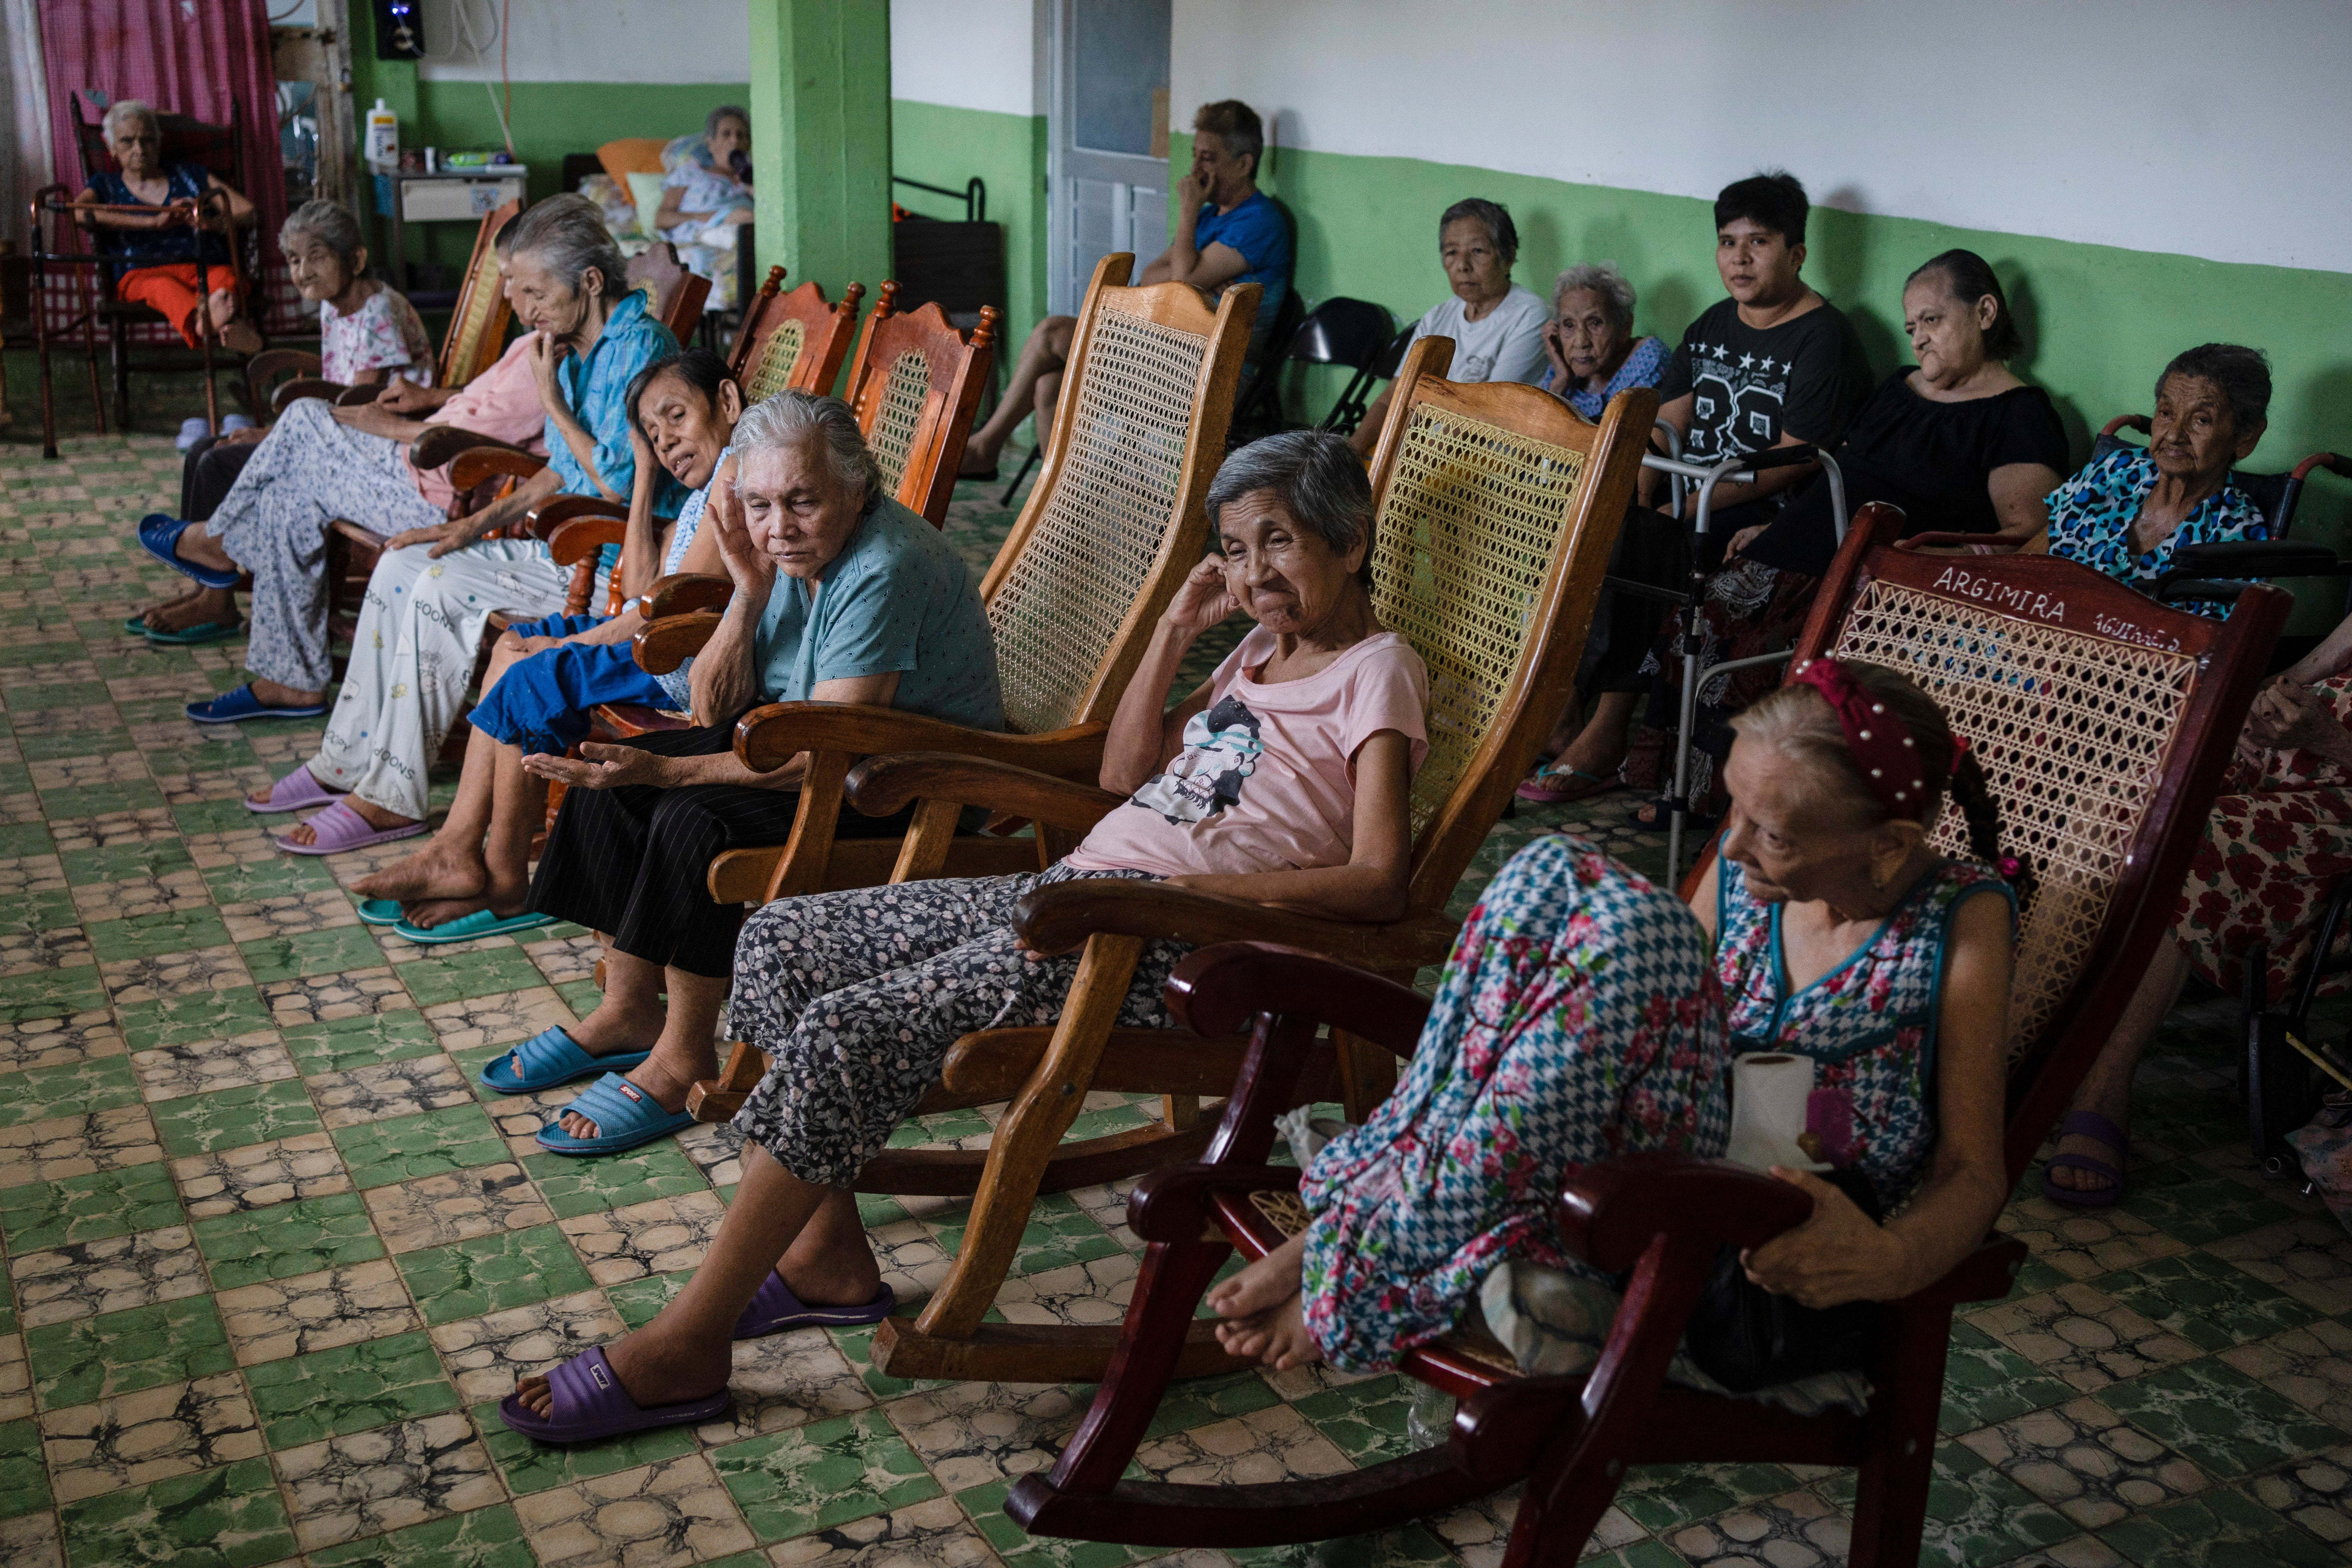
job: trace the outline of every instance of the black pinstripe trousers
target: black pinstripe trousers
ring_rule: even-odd
[[[614,950],[646,961],[715,979],[729,977],[744,908],[713,902],[707,887],[708,864],[722,850],[782,844],[788,839],[798,805],[798,792],[731,785],[702,785],[675,789],[633,786],[600,791],[576,788],[566,791],[530,890],[530,908],[610,935]],[[649,733],[621,742],[667,755],[712,755],[731,750],[733,726]],[[890,837],[906,832],[912,810],[889,817],[868,817],[845,804],[836,830],[839,837]]]

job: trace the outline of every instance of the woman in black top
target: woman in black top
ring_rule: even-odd
[[[1856,416],[1833,456],[1841,467],[1849,509],[1884,500],[1906,512],[1905,534],[1953,531],[2028,537],[2048,522],[2044,500],[2057,486],[2067,461],[2067,441],[2048,395],[2011,374],[2004,363],[2022,347],[2000,283],[1986,262],[1972,251],[1953,249],[1930,259],[1907,279],[1903,299],[1906,328],[1919,363],[1888,375]],[[1828,485],[1817,479],[1774,519],[1733,535],[1724,569],[1712,578],[1699,615],[1703,665],[1790,647],[1837,548]],[[1729,737],[1724,721],[1780,682],[1780,666],[1760,666],[1718,677],[1700,692],[1699,755],[1694,758],[1694,795],[1703,796]],[[1671,675],[1653,686],[1652,725],[1636,743],[1633,769],[1659,752],[1677,691]],[[1655,653],[1648,668],[1664,668]]]

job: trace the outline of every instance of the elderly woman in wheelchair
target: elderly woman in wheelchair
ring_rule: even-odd
[[[1034,888],[1078,878],[1144,879],[1346,921],[1396,919],[1406,907],[1410,779],[1426,752],[1427,668],[1405,638],[1379,626],[1367,587],[1373,507],[1365,471],[1338,435],[1302,431],[1257,442],[1228,458],[1206,496],[1216,544],[1175,595],[1113,717],[1100,774],[1108,792],[1127,795],[1071,854],[1044,871],[1017,876],[933,880],[777,900],[745,923],[735,956],[734,1024],[774,1062],[736,1120],[748,1135],[743,1183],[705,1265],[647,1328],[523,1383],[500,1408],[510,1427],[544,1439],[572,1441],[708,1418],[725,1407],[730,1342],[811,1324],[875,1321],[895,1305],[861,1233],[850,1183],[934,1082],[960,1036],[1006,1023],[1050,1023],[1060,1011],[1081,960],[1024,951],[1013,928],[1016,902]],[[1206,681],[1170,710],[1171,686],[1192,643],[1238,610],[1258,624]],[[1161,988],[1185,946],[1165,940],[1146,944],[1120,1009],[1122,1025],[1167,1025]]]
[[[1900,1298],[1933,1282],[1980,1241],[2001,1204],[2005,1005],[2010,987],[2014,899],[1992,866],[1942,858],[1926,837],[1948,792],[1958,798],[1979,856],[1998,860],[1996,815],[1982,775],[1924,692],[1891,670],[1823,658],[1739,717],[1727,772],[1733,803],[1720,852],[1689,908],[1572,837],[1538,840],[1505,868],[1466,922],[1403,1080],[1369,1121],[1322,1147],[1299,1188],[1312,1218],[1302,1233],[1213,1290],[1226,1349],[1283,1369],[1324,1359],[1353,1372],[1391,1366],[1407,1349],[1449,1331],[1474,1299],[1524,1366],[1567,1373],[1591,1362],[1617,1307],[1610,1286],[1560,1247],[1551,1207],[1563,1178],[1581,1164],[1638,1151],[1734,1152],[1814,1197],[1813,1216],[1717,1272],[1688,1342],[1697,1370],[1743,1393],[1851,1368],[1866,1354],[1874,1315],[1849,1304]],[[1731,1101],[1733,1052],[1760,1052],[1759,1070],[1811,1067],[1811,1092],[1789,1101],[1785,1123]],[[1762,1304],[1784,1325],[1777,1354],[1705,1329]]]

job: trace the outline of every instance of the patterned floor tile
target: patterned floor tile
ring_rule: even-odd
[[[376,1231],[395,1255],[446,1245],[502,1231],[520,1230],[549,1223],[554,1217],[520,1166],[508,1163],[438,1175],[365,1194],[366,1205]]]
[[[386,1247],[370,1229],[368,1210],[358,1194],[341,1193],[197,1220],[194,1227],[217,1290],[228,1290],[269,1280],[320,1272],[383,1257]]]
[[[184,863],[178,869],[151,868],[144,875],[72,889],[70,902],[80,920],[94,928],[101,923],[156,915],[211,910],[212,899],[200,872],[191,864]]]
[[[312,1568],[536,1568],[536,1560],[525,1540],[521,1525],[511,1507],[499,1505],[432,1521],[381,1536],[311,1552],[307,1560]]]
[[[127,1048],[110,1008],[101,1006],[59,1017],[9,1020],[0,1008],[0,1072],[39,1068],[124,1054]]]
[[[559,1446],[539,1443],[507,1428],[495,1401],[472,1406],[470,1414],[509,1489],[518,1498],[636,1468],[655,1462],[700,1452],[690,1432],[679,1427],[654,1429],[590,1445]]]
[[[65,1504],[60,1512],[64,1538],[74,1564],[152,1563],[242,1565],[273,1563],[292,1556],[299,1549],[268,1459],[258,1458]]]
[[[39,1421],[43,1445],[58,1501],[63,1503],[258,1457],[267,1451],[252,1405],[238,1377],[222,1373],[188,1383],[168,1384],[45,1414]]]
[[[332,876],[314,859],[285,855],[271,849],[264,859],[226,859],[216,852],[195,858],[208,890],[234,929],[234,913],[244,907],[320,892],[340,893]],[[348,917],[356,918],[347,900],[342,901]],[[236,935],[239,942],[252,939]],[[371,955],[369,963],[379,961]]]
[[[193,949],[210,949],[230,943],[227,929],[209,901],[87,925],[93,954],[102,967],[126,961],[162,957],[173,958]]]
[[[99,1059],[30,1069],[0,1078],[0,1131],[38,1122],[73,1112],[95,1111],[139,1103],[139,1089],[128,1058],[110,1057]]]
[[[998,1481],[959,1491],[953,1499],[1007,1568],[1108,1568],[1144,1561],[1167,1562],[1170,1568],[1228,1568],[1236,1561],[1230,1553],[1220,1552],[1189,1562],[1182,1553],[1164,1557],[1158,1548],[1033,1538],[1003,1514],[1003,1503],[1011,1483]]]
[[[157,1101],[150,1107],[164,1152],[177,1160],[321,1134],[320,1121],[301,1083],[291,1076],[290,1063],[285,1077],[261,1083],[221,1086]]]
[[[235,1363],[217,1310],[211,1297],[197,1296],[27,1330],[25,1336],[36,1398],[44,1411],[80,1405],[168,1383],[201,1378],[233,1369]]]
[[[366,1340],[247,1367],[247,1376],[269,1447],[279,1450],[458,1408],[461,1402],[442,1370],[428,1338],[420,1331]]]
[[[2352,1447],[2339,1447],[2249,1479],[2238,1489],[2273,1512],[2283,1515],[2312,1536],[2352,1555]]]
[[[330,1130],[394,1118],[474,1104],[474,1099],[458,1067],[446,1056],[437,1055],[357,1068],[309,1079],[310,1091]]]
[[[1969,1321],[2074,1388],[2091,1392],[2113,1382],[2192,1359],[2199,1353],[2196,1346],[2084,1284],[2071,1284],[2043,1294],[2012,1301],[1971,1315]]]
[[[168,1173],[161,1164],[149,1163],[0,1190],[0,1232],[11,1254],[45,1249],[178,1225],[184,1219]]]
[[[591,980],[594,964],[602,955],[600,945],[593,935],[584,934],[524,942],[521,950],[551,985]]]
[[[886,1564],[917,1568],[992,1568],[997,1560],[983,1536],[953,1499],[938,1498],[887,1513],[877,1514],[793,1538],[771,1549],[770,1560],[781,1568],[882,1568]]]
[[[42,1448],[38,1426],[31,1419],[15,1418],[0,1424],[0,1520],[9,1520],[37,1510],[47,1511],[53,1500],[52,1485]],[[16,1561],[6,1555],[7,1535],[0,1531],[0,1561]]]
[[[352,1184],[329,1136],[323,1131],[171,1162],[173,1175],[192,1219],[205,1218],[352,1191]]]
[[[708,1185],[695,1165],[672,1142],[663,1141],[616,1155],[590,1158],[534,1152],[521,1161],[559,1217],[568,1217],[662,1199],[681,1198],[708,1192]]]
[[[395,1261],[428,1325],[436,1326],[590,1289],[594,1284],[558,1227],[545,1225],[521,1230],[501,1232],[400,1256]]]
[[[508,939],[499,938],[492,944],[467,942],[424,949],[409,948],[388,954],[404,986],[421,1007],[429,1008],[446,1003],[544,988],[544,978],[525,954]],[[488,1044],[486,1039],[467,1043]]]
[[[347,1435],[276,1455],[292,1505],[293,1524],[302,1547],[312,1550],[358,1537],[404,1528],[430,1519],[502,1502],[504,1495],[488,1455],[463,1413],[451,1412]]]
[[[1678,1530],[1664,1537],[1665,1543],[1696,1568],[1768,1563],[1772,1568],[1825,1568],[1845,1562],[1852,1525],[1847,1514],[1808,1490],[1798,1490]]]
[[[100,973],[110,997],[119,1009],[166,997],[244,989],[251,984],[236,948],[226,943],[224,929],[220,944],[193,951],[168,950],[144,955],[109,959],[101,956]]]
[[[1960,1438],[1961,1445],[2063,1514],[2079,1529],[2097,1530],[2134,1512],[2149,1510],[2206,1489],[2208,1480],[2196,1466],[2126,1422],[2094,1398],[2084,1397],[2051,1410],[2040,1411]]]
[[[807,1329],[734,1343],[729,1389],[734,1403],[729,1415],[694,1427],[695,1436],[708,1447],[743,1438],[800,1427],[868,1408],[875,1401],[856,1371],[823,1330]]]
[[[927,1467],[952,1492],[1049,1468],[1083,1415],[1092,1393],[1074,1386],[958,1383],[919,1391],[887,1405],[887,1414]]]
[[[598,1285],[604,1285],[698,1266],[725,1213],[717,1196],[706,1190],[673,1198],[665,1198],[562,1219],[558,1224]]]
[[[520,1376],[541,1372],[590,1348],[619,1339],[626,1327],[600,1291],[588,1290],[436,1326],[428,1335],[462,1396],[470,1402],[493,1401],[513,1392]]]
[[[2217,1359],[2209,1358],[2115,1385],[2102,1392],[2100,1402],[2190,1459],[2217,1479],[2228,1481],[2343,1441],[2340,1429],[2310,1416],[2291,1401]]]
[[[2352,1431],[2352,1327],[2336,1321],[2321,1321],[2223,1352],[2219,1359],[2338,1428]]]
[[[163,1158],[164,1149],[146,1111],[134,1102],[107,1110],[89,1109],[0,1130],[0,1189],[146,1163]],[[0,1092],[5,1092],[5,1079],[0,1079]]]
[[[220,993],[196,992],[118,1006],[121,1040],[130,1049],[141,1051],[247,1039],[269,1033],[272,1019],[257,991],[241,986]]]
[[[300,1074],[306,1078],[345,1073],[359,1067],[402,1061],[436,1054],[439,1047],[433,1031],[417,1011],[362,1014],[330,1021],[306,1023],[280,1028],[282,1041]]]
[[[868,1411],[717,1448],[709,1461],[759,1540],[779,1541],[940,1496],[941,1485],[879,1412]]]
[[[565,1026],[578,1020],[551,987],[535,987],[426,1005],[423,1012],[447,1051],[471,1050],[524,1040],[549,1028]],[[406,979],[407,967],[395,971]]]
[[[2352,1239],[2332,1217],[2306,1216],[2273,1225],[2209,1244],[2207,1250],[2263,1282],[2330,1317],[2352,1311]]]
[[[296,1068],[273,1032],[262,1031],[207,1044],[175,1044],[134,1052],[130,1058],[145,1098],[151,1104],[218,1090],[293,1079]]]
[[[107,1314],[200,1294],[209,1289],[202,1259],[188,1227],[172,1227],[20,1255],[10,1259],[8,1268],[19,1321],[28,1328]]]
[[[2136,1269],[2101,1277],[2092,1286],[2206,1352],[2217,1351],[2311,1322],[2318,1315],[2315,1310],[2281,1292],[2248,1279],[2243,1271],[2201,1249],[2147,1262]]]
[[[468,1098],[467,1103],[420,1114],[336,1127],[331,1134],[353,1184],[364,1190],[474,1167],[500,1164],[509,1152],[488,1116]]]
[[[584,1568],[615,1562],[655,1568],[708,1561],[727,1552],[748,1550],[756,1542],[732,1508],[709,1459],[693,1453],[520,1498],[514,1507],[542,1568]]]
[[[741,1149],[745,1135],[730,1122],[698,1123],[677,1135],[675,1145],[689,1159],[709,1184],[721,1188],[730,1187],[741,1180]]]
[[[69,923],[62,928],[0,933],[0,974],[21,983],[36,975],[51,977],[54,984],[85,985],[97,961],[84,929]]]
[[[421,1325],[400,1275],[390,1261],[381,1258],[348,1267],[221,1291],[215,1299],[237,1362],[245,1367],[414,1331]]]
[[[381,955],[366,927],[358,923],[356,912],[340,889],[330,889],[309,894],[238,906],[238,913],[223,912],[256,984],[264,986],[301,977],[337,974],[348,970],[372,967]]]
[[[2240,1490],[2233,1489],[2212,1492],[2121,1521],[2100,1531],[2101,1538],[2142,1568],[2179,1568],[2242,1563],[2287,1568],[2319,1568],[2344,1561],[2336,1552]]]
[[[278,981],[261,989],[260,995],[277,1026],[289,1030],[321,1022],[331,1022],[413,1009],[417,1005],[387,966],[331,975]]]

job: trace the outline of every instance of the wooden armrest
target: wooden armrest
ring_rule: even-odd
[[[763,706],[742,716],[736,728],[735,750],[738,757],[757,773],[776,769],[802,750],[819,749],[860,755],[904,752],[944,752],[997,761],[1059,777],[1097,775],[1106,725],[1097,721],[1033,736],[975,730],[896,709],[874,705],[798,702]]]
[[[572,519],[585,517],[608,518],[625,524],[627,514],[627,505],[599,497],[571,495],[560,495],[540,501],[526,511],[523,524],[530,536],[544,542],[550,540],[560,526]]]
[[[732,598],[734,588],[731,579],[724,575],[679,573],[660,577],[639,599],[640,613],[650,622],[668,616],[706,610],[722,610]]]
[[[651,622],[636,633],[631,641],[635,660],[642,669],[656,675],[674,672],[688,659],[699,652],[713,636],[722,618],[718,612],[706,611],[669,616]]]
[[[337,406],[357,406],[373,404],[381,395],[386,384],[368,384],[345,387],[332,400]]]
[[[1094,933],[1170,940],[1194,946],[1237,941],[1276,942],[1321,952],[1363,968],[1390,973],[1443,963],[1459,927],[1440,910],[1384,923],[1328,921],[1252,901],[1134,879],[1087,879],[1034,889],[1016,905],[1013,924],[1028,948],[1049,955],[1075,950]]]
[[[251,356],[246,362],[247,375],[257,384],[271,375],[289,371],[306,377],[319,377],[323,363],[319,354],[304,351],[271,347]]]
[[[1640,1153],[1587,1164],[1565,1182],[1558,1203],[1561,1235],[1567,1247],[1604,1272],[1618,1273],[1631,1268],[1655,1237],[1664,1234],[1704,1238],[1712,1246],[1754,1247],[1804,1221],[1812,1212],[1812,1199],[1800,1189],[1727,1162],[1663,1153]]]
[[[1086,784],[988,759],[947,752],[895,752],[871,758],[851,771],[844,792],[862,814],[886,817],[919,800],[940,800],[960,805],[979,805],[1049,826],[1085,832],[1124,802],[1124,798]]]
[[[1913,535],[1900,542],[1900,548],[1967,548],[1979,550],[1984,553],[2002,554],[2016,553],[2021,547],[2017,542],[2001,539],[1999,535],[1957,531],[1935,531]]]
[[[588,515],[563,521],[554,528],[548,541],[554,562],[560,565],[572,565],[593,554],[604,545],[623,543],[626,525],[624,521],[600,515]]]
[[[1226,942],[1199,949],[1177,963],[1163,994],[1178,1022],[1196,1034],[1214,1037],[1243,1030],[1261,1011],[1309,1018],[1409,1057],[1433,1005],[1430,999],[1402,984],[1297,948],[1261,942]]]
[[[347,389],[343,385],[315,377],[301,377],[283,383],[274,389],[268,404],[273,414],[281,415],[294,403],[304,398],[319,398],[333,401]]]
[[[449,458],[449,478],[455,490],[468,490],[499,475],[528,479],[544,468],[546,460],[512,447],[472,445]]]
[[[477,448],[499,449],[520,452],[523,449],[450,424],[431,424],[411,446],[409,459],[412,467],[421,470],[441,468],[464,453]]]
[[[1216,1224],[1211,1200],[1216,1194],[1270,1190],[1296,1193],[1302,1173],[1297,1167],[1285,1167],[1191,1163],[1161,1167],[1144,1175],[1131,1191],[1127,1210],[1129,1226],[1143,1240],[1176,1243],[1199,1241]]]

